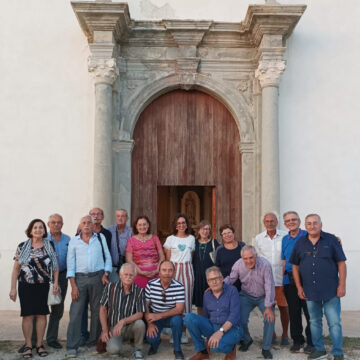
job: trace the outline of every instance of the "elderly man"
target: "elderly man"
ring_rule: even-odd
[[[107,342],[107,352],[111,354],[119,354],[122,347],[122,339],[133,339],[135,348],[134,353],[134,359],[140,360],[144,359],[142,352],[143,342],[145,331],[145,324],[142,319],[146,309],[145,302],[144,290],[133,283],[136,273],[135,265],[128,263],[124,263],[120,270],[120,280],[115,283],[109,283],[105,288],[100,303],[100,320],[102,328],[101,338],[103,342]]]
[[[275,289],[271,265],[266,259],[257,256],[256,250],[253,246],[245,245],[241,251],[241,258],[234,264],[230,275],[225,278],[225,283],[232,284],[238,279],[242,282],[242,289],[240,293],[241,309],[241,318],[243,330],[243,338],[239,350],[243,351],[247,351],[253,341],[249,332],[248,326],[249,314],[257,306],[263,315],[264,319],[262,354],[265,359],[272,359],[272,355],[270,349],[272,342],[272,336],[274,329],[274,323],[275,319],[274,312],[274,303]]]
[[[89,346],[95,345],[100,333],[99,311],[100,301],[102,295],[103,285],[108,283],[108,277],[112,269],[110,252],[107,247],[105,237],[101,234],[97,234],[93,232],[94,226],[92,217],[89,215],[82,217],[79,225],[80,233],[71,239],[68,249],[67,262],[67,276],[70,280],[72,301],[70,309],[70,320],[67,331],[67,357],[76,357],[81,337],[81,319],[85,306],[85,302],[88,296],[91,312],[90,337],[88,343]]]
[[[300,298],[307,301],[307,305],[310,317],[310,324],[313,344],[315,348],[313,352],[309,355],[308,359],[319,359],[326,358],[327,354],[325,350],[322,329],[322,318],[324,313],[328,324],[331,339],[333,344],[332,351],[335,360],[339,360],[344,359],[342,344],[342,331],[340,315],[341,309],[340,302],[340,298],[346,295],[346,258],[341,245],[335,236],[322,231],[322,223],[319,214],[308,214],[305,219],[305,227],[308,233],[297,241],[295,245],[289,261],[293,264],[292,269],[294,278]]]
[[[64,312],[64,302],[67,291],[68,281],[66,277],[67,265],[66,261],[67,257],[68,247],[70,240],[69,236],[61,232],[63,225],[63,219],[61,215],[57,214],[54,214],[49,217],[48,223],[49,229],[47,239],[53,243],[58,257],[59,269],[59,284],[61,291],[61,295],[62,299],[60,304],[51,306],[51,310],[46,337],[48,346],[58,349],[62,348],[62,346],[58,341],[58,336],[59,324]]]
[[[94,208],[89,211],[89,215],[92,216],[94,224],[94,232],[98,234],[100,233],[105,236],[107,245],[110,252],[111,242],[112,236],[110,231],[106,229],[102,226],[102,222],[104,219],[104,211],[100,208]],[[88,326],[88,299],[85,304],[85,307],[82,318],[81,331],[81,337],[80,346],[85,345],[89,337]]]
[[[119,278],[118,272],[121,266],[125,261],[125,251],[127,244],[128,240],[133,234],[131,227],[127,226],[126,224],[128,220],[128,215],[126,209],[118,209],[115,213],[116,224],[108,227],[108,229],[111,233],[112,237],[111,246],[109,250],[111,254],[113,266],[112,272],[110,277],[110,281],[116,282]]]
[[[173,278],[175,270],[174,264],[167,260],[163,260],[159,266],[159,278],[149,281],[145,289],[146,307],[146,312],[145,317],[148,326],[146,339],[151,345],[148,355],[155,355],[161,342],[160,336],[161,332],[164,327],[171,328],[173,336],[173,343],[175,359],[185,359],[181,349],[181,337],[183,324],[182,315],[185,304],[185,297],[184,286],[179,282]]]
[[[283,274],[281,254],[282,244],[282,239],[286,234],[286,232],[277,228],[278,220],[276,213],[268,213],[264,215],[263,222],[266,230],[255,237],[253,244],[257,252],[258,256],[262,257],[268,260],[272,267],[273,274],[275,285],[275,300],[280,312],[280,318],[282,325],[282,336],[280,344],[283,345],[289,345],[288,333],[289,319],[288,305],[284,294],[283,283]],[[273,336],[274,337],[273,341],[277,340],[275,332]]]
[[[307,346],[303,349],[305,353],[311,353],[313,349],[310,327],[310,319],[306,303],[306,301],[299,298],[293,276],[292,271],[292,265],[289,260],[295,244],[299,239],[307,234],[306,230],[300,229],[300,224],[301,222],[298,214],[294,211],[289,211],[283,214],[284,225],[288,228],[289,233],[283,237],[282,244],[282,255],[284,276],[283,280],[284,288],[284,293],[289,307],[290,323],[290,333],[293,340],[293,344],[290,349],[291,352],[300,352],[304,345],[305,339],[303,335],[302,316],[302,310],[305,316],[307,324],[305,331],[306,336]]]
[[[208,344],[209,351],[226,354],[223,360],[234,360],[236,357],[236,343],[240,341],[243,333],[242,329],[240,316],[241,312],[240,299],[237,289],[233,286],[225,284],[223,278],[221,271],[218,267],[214,266],[206,269],[206,277],[210,290],[205,292],[203,304],[203,316],[192,313],[188,313],[185,318],[185,324],[192,337],[196,352],[189,360],[209,359],[209,354],[204,342],[204,337],[208,338]]]

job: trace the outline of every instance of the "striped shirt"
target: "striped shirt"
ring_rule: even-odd
[[[104,289],[100,304],[108,308],[108,322],[110,327],[115,326],[121,319],[126,318],[138,312],[144,313],[146,310],[144,293],[143,289],[133,283],[130,290],[128,294],[125,293],[121,280],[117,282],[107,284]]]
[[[148,282],[145,290],[145,294],[146,302],[150,302],[150,311],[153,313],[160,313],[165,312],[175,307],[177,303],[185,303],[184,287],[181,283],[173,279],[167,289],[165,289],[162,287],[160,278],[157,278]]]

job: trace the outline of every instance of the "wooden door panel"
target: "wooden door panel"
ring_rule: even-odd
[[[224,223],[232,223],[238,236],[241,232],[241,156],[239,150],[239,133],[234,120],[229,112],[222,103],[207,94],[195,91],[187,91],[178,90],[164,95],[153,101],[142,113],[135,128],[133,137],[135,144],[132,155],[132,219],[141,213],[148,215],[153,224],[153,230],[156,231],[157,209],[157,186],[216,186],[216,215],[217,229]]]

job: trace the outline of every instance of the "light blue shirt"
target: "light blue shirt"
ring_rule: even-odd
[[[76,273],[90,273],[102,270],[110,272],[112,271],[112,263],[111,258],[104,235],[99,234],[102,242],[105,255],[105,262],[104,264],[102,249],[97,234],[94,233],[90,239],[88,244],[81,239],[81,233],[71,239],[68,247],[67,262],[67,278],[74,277]]]
[[[68,247],[70,240],[70,236],[69,236],[65,234],[61,233],[61,237],[59,241],[55,241],[52,236],[50,232],[49,231],[46,238],[54,244],[58,260],[59,266],[59,271],[61,272],[66,270],[67,268],[67,259]]]
[[[107,228],[111,233],[112,234],[111,249],[110,249],[112,260],[114,266],[118,266],[119,264],[119,255],[118,246],[119,244],[119,247],[121,255],[125,256],[125,251],[127,244],[128,240],[133,234],[131,227],[130,227],[126,225],[123,231],[119,232],[116,224],[112,225]],[[117,238],[118,239],[118,245],[117,243]]]

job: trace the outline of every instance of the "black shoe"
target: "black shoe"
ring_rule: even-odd
[[[293,344],[290,348],[290,352],[293,353],[297,353],[301,352],[301,348],[303,347],[301,344],[297,343],[293,343]]]
[[[313,345],[311,345],[307,344],[304,348],[304,353],[307,354],[311,354],[315,349]]]
[[[243,341],[242,340],[238,349],[243,352],[249,351],[248,350],[250,346],[253,342],[252,338],[250,341],[246,343]]]
[[[262,349],[262,354],[265,359],[273,359],[273,357],[270,351],[268,350]]]
[[[149,356],[153,355],[157,353],[157,349],[153,348],[152,344],[149,349],[148,354]]]
[[[178,351],[174,351],[175,359],[183,360],[184,358],[183,352],[180,350]]]
[[[49,341],[51,342],[47,342],[47,344],[48,346],[53,348],[56,349],[61,349],[62,347],[62,345],[57,341]]]
[[[318,360],[327,358],[327,354],[326,351],[323,351],[314,349],[308,357],[309,360]]]
[[[18,349],[18,353],[21,353],[19,354],[23,353],[26,346],[26,344],[24,344]],[[35,349],[36,346],[34,345],[33,344],[32,349]]]

